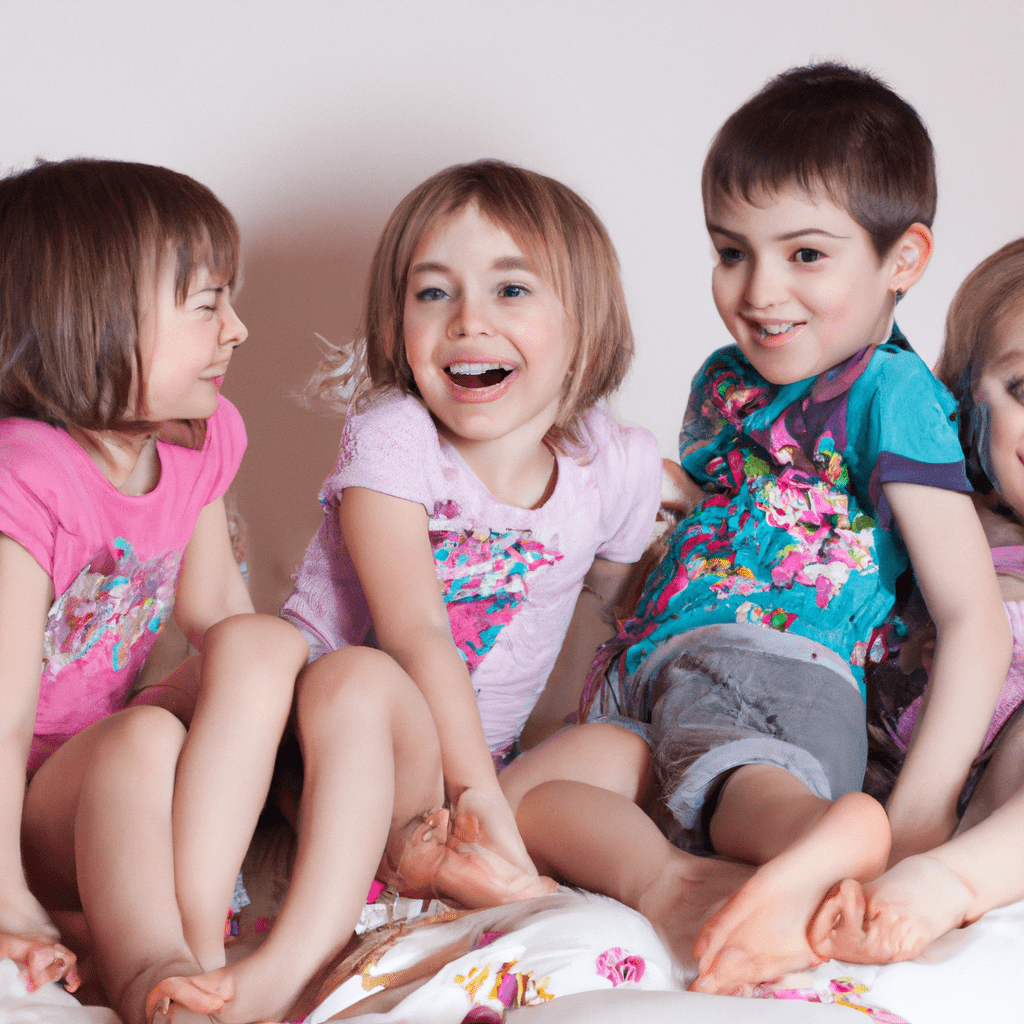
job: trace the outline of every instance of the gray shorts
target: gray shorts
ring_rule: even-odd
[[[779,765],[801,780],[816,795],[831,800],[862,787],[867,755],[867,738],[864,701],[848,666],[831,650],[796,635],[748,625],[727,623],[695,629],[662,643],[648,656],[626,686],[634,693],[645,692],[651,712],[647,736],[668,810],[683,833],[670,836],[675,842],[695,850],[708,849],[706,804],[715,800],[724,775],[739,766],[756,763]]]

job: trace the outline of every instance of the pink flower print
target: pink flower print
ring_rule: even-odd
[[[486,1005],[474,1005],[464,1017],[461,1024],[501,1024],[505,1019],[505,1015],[504,1010],[500,1012]]]
[[[443,501],[437,500],[435,504],[433,511],[430,518],[433,520],[444,519],[452,519],[457,518],[460,514],[460,508],[458,504],[451,500]]]
[[[598,956],[596,963],[597,973],[609,980],[614,987],[626,982],[637,983],[642,979],[646,969],[645,961],[642,957],[626,953],[621,947],[612,947]]]
[[[430,530],[430,536],[437,574],[444,588],[444,598],[454,639],[471,672],[493,647],[501,631],[520,610],[529,590],[529,574],[561,560],[561,552],[546,549],[542,543],[531,539],[528,532],[508,531],[500,533],[480,529],[470,532],[451,530]]]

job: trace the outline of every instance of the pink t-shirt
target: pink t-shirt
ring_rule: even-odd
[[[626,564],[640,557],[649,540],[661,494],[661,460],[654,437],[646,429],[621,427],[608,412],[594,408],[585,416],[588,449],[575,457],[558,456],[558,478],[553,493],[540,509],[525,509],[504,504],[492,496],[451,445],[440,437],[428,412],[417,399],[394,394],[383,397],[360,414],[347,417],[336,465],[320,494],[326,517],[308,549],[292,594],[281,611],[309,638],[314,656],[329,650],[372,642],[370,612],[340,530],[337,508],[342,489],[355,485],[419,503],[426,508],[436,570],[443,587],[453,637],[470,670],[487,741],[492,751],[504,750],[516,738],[540,694],[557,657],[585,575],[596,556]]]
[[[1003,603],[1011,627],[1012,643],[1012,654],[1007,676],[1000,693],[981,750],[987,750],[1004,723],[1024,702],[1024,601],[1011,601]],[[1024,578],[1024,546],[1003,546],[990,549],[997,573],[1013,573]],[[905,750],[908,745],[924,699],[921,694],[904,710],[897,723],[897,739]]]
[[[182,557],[203,507],[224,493],[236,473],[247,441],[239,412],[223,397],[210,420],[201,451],[158,442],[161,476],[154,490],[142,496],[126,496],[111,485],[85,451],[65,431],[40,422],[17,418],[0,419],[0,530],[25,547],[50,576],[57,597],[48,614],[44,640],[44,660],[28,771],[33,773],[47,756],[85,727],[122,708],[136,675],[172,608]]]

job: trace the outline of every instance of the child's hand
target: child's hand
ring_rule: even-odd
[[[480,844],[526,874],[537,877],[537,872],[527,852],[516,825],[514,816],[506,798],[496,782],[493,787],[473,787],[465,790],[459,797],[453,811],[452,838],[455,842]]]
[[[24,981],[29,992],[35,991],[44,985],[63,979],[68,992],[74,992],[80,984],[75,955],[61,943],[45,935],[0,933],[0,958],[9,958],[19,966],[19,977]]]

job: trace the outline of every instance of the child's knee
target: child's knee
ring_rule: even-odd
[[[298,712],[300,719],[310,721],[317,718],[335,721],[338,715],[349,721],[354,716],[386,714],[393,707],[411,698],[415,685],[391,657],[379,650],[363,647],[349,647],[330,652],[322,656],[302,672],[298,682]]]
[[[309,654],[309,645],[297,628],[289,622],[276,616],[259,613],[247,613],[223,619],[209,628],[204,639],[204,648],[208,657],[225,656],[234,660],[241,660],[260,665],[272,665],[297,674],[305,664]]]

